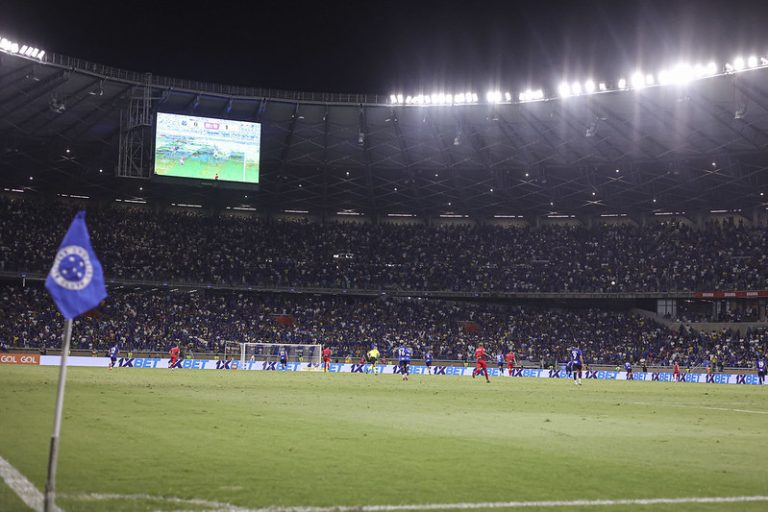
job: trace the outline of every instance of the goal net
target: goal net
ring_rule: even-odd
[[[242,366],[251,361],[279,362],[280,358],[280,350],[285,349],[288,362],[295,362],[310,363],[311,366],[320,366],[322,354],[322,346],[314,344],[307,345],[301,344],[246,343],[227,342],[225,350],[225,356],[234,360],[239,360]]]

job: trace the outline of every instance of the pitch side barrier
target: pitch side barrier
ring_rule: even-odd
[[[237,360],[193,359],[182,359],[175,363],[174,369],[195,371],[199,370],[240,371],[322,371],[321,366],[308,363],[288,362],[285,370],[277,361],[250,361],[243,365]],[[673,382],[674,378],[672,372],[635,372],[630,379],[625,371],[590,370],[582,372],[585,380],[623,380]],[[701,383],[759,385],[757,375],[741,373],[737,374],[720,374],[691,373],[681,375],[681,381],[689,383]],[[165,358],[135,358],[118,358],[115,368],[129,370],[135,368],[168,370],[170,362]],[[512,371],[512,378],[535,378],[568,379],[568,375],[565,370],[534,369],[517,368]],[[468,377],[472,375],[473,367],[433,365],[431,368],[432,376],[461,376]],[[68,358],[68,366],[95,367],[107,368],[111,359],[104,357],[81,357],[75,356]],[[330,373],[357,373],[364,374],[371,366],[367,364],[330,363]],[[59,366],[60,356],[39,356],[39,366]],[[393,365],[377,365],[377,373],[388,374],[401,374],[400,367]],[[428,375],[427,367],[423,365],[412,365],[410,369],[410,375]],[[505,371],[503,375],[498,368],[488,368],[490,377],[510,378]]]

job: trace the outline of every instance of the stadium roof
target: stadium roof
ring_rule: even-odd
[[[274,209],[353,210],[364,212],[430,214],[451,212],[475,216],[548,214],[603,214],[659,210],[693,210],[749,208],[762,204],[768,187],[768,69],[763,68],[704,79],[682,86],[665,86],[533,102],[437,106],[392,105],[387,96],[302,93],[216,85],[144,75],[48,53],[44,62],[0,53],[0,182],[7,187],[31,187],[40,191],[106,197],[158,197],[222,205],[236,202]],[[174,187],[146,181],[114,178],[122,115],[131,97],[141,96],[148,84],[153,110],[262,122],[261,190],[255,192],[215,190],[210,187]]]

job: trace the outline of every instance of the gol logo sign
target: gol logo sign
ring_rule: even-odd
[[[19,354],[0,354],[0,364],[26,364],[39,365],[40,355]]]

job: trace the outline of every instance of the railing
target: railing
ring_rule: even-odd
[[[51,65],[116,81],[142,86],[149,85],[154,88],[247,99],[272,99],[305,102],[309,103],[386,105],[389,101],[389,96],[372,94],[335,93],[292,91],[244,86],[238,86],[151,75],[147,73],[126,70],[110,66],[90,62],[82,59],[56,54],[49,54],[49,58],[45,59],[45,64]]]

